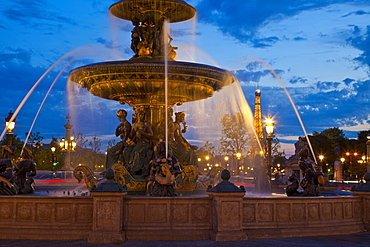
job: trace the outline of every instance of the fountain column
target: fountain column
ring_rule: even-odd
[[[75,144],[74,139],[71,135],[71,129],[73,126],[70,122],[71,117],[69,115],[65,118],[67,119],[67,123],[64,126],[66,130],[66,134],[65,139],[63,138],[60,143],[62,150],[65,154],[65,159],[63,167],[62,166],[61,170],[72,171],[73,169],[73,167],[71,165],[71,152],[73,152],[76,145]]]

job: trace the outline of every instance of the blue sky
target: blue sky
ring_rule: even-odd
[[[253,107],[254,91],[258,85],[262,92],[262,115],[272,114],[276,120],[276,133],[288,154],[293,152],[293,144],[299,136],[303,136],[303,131],[279,81],[274,78],[269,70],[257,61],[263,61],[274,69],[288,90],[299,112],[308,134],[331,127],[338,127],[344,130],[347,138],[356,138],[359,131],[370,129],[370,81],[369,77],[370,57],[370,2],[366,0],[232,0],[189,0],[188,3],[197,9],[197,19],[171,25],[171,35],[174,39],[173,45],[179,47],[177,61],[192,61],[217,66],[232,71],[238,79],[247,101]],[[130,109],[127,105],[121,106],[116,102],[99,99],[73,85],[67,88],[67,75],[71,69],[91,63],[110,60],[129,59],[133,54],[130,48],[131,23],[109,16],[108,7],[117,0],[40,0],[36,1],[4,0],[0,3],[0,88],[3,98],[0,108],[0,116],[6,117],[10,109],[15,110],[30,89],[49,67],[69,52],[68,60],[62,60],[39,84],[18,114],[15,132],[23,139],[31,124],[47,90],[60,71],[61,75],[46,100],[32,131],[39,132],[47,141],[52,137],[62,138],[64,134],[65,117],[68,113],[72,115],[72,123],[76,132],[82,132],[87,138],[96,135],[106,142],[114,138],[113,133],[118,122],[114,113],[121,108]],[[198,145],[202,145],[191,133],[191,127],[187,137]],[[72,110],[67,107],[67,102],[75,105]],[[67,89],[73,87],[73,93],[67,95]]]

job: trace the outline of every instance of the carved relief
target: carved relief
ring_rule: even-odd
[[[188,222],[189,220],[189,205],[187,204],[171,204],[171,222]]]
[[[36,216],[35,221],[52,221],[53,219],[54,210],[53,209],[53,204],[51,203],[37,203],[36,206]]]
[[[77,217],[76,221],[79,222],[92,222],[93,216],[93,205],[91,204],[77,204]]]
[[[255,210],[255,204],[244,204],[243,209],[243,221],[248,222],[254,222],[256,221],[255,214],[256,213]]]
[[[5,221],[12,219],[15,214],[14,213],[14,208],[15,208],[13,203],[0,203],[0,221],[7,220]]]
[[[319,205],[315,203],[316,204],[308,204],[308,219],[319,219]]]
[[[278,204],[276,205],[277,219],[279,221],[289,221],[290,219],[290,204]]]
[[[191,221],[196,222],[208,222],[210,218],[209,215],[209,210],[210,210],[208,205],[200,205],[194,204],[192,205],[191,206]]]
[[[332,217],[332,213],[331,204],[329,203],[324,203],[322,204],[321,205],[321,218],[324,219],[331,219]]]
[[[155,222],[157,223],[162,222],[167,222],[167,205],[165,204],[149,204],[148,207],[147,218],[148,216],[148,222]]]
[[[18,203],[17,206],[17,220],[27,221],[31,221],[34,212],[32,212],[33,210],[32,211],[33,204],[27,203]]]
[[[333,210],[334,217],[333,215],[334,219],[342,219],[343,217],[343,204],[341,203],[336,203],[332,206],[334,206],[334,212]]]
[[[292,207],[292,220],[303,220],[307,217],[305,216],[306,210],[306,205],[302,203],[294,203]]]
[[[61,203],[56,205],[56,213],[55,215],[56,221],[61,222],[72,222],[74,217],[74,215],[73,204],[65,204]]]
[[[273,221],[273,204],[259,204],[257,210],[257,220],[262,221]]]
[[[117,219],[119,216],[119,212],[116,211],[116,202],[113,202],[101,201],[97,203],[98,212],[97,210],[97,225],[98,227],[115,226],[117,223]]]
[[[353,218],[353,214],[352,203],[350,202],[346,202],[348,203],[344,203],[344,214],[345,218]]]
[[[128,222],[137,223],[144,223],[145,221],[145,215],[146,213],[145,208],[145,204],[130,204],[127,206],[128,210]]]
[[[239,220],[240,215],[239,212],[239,202],[223,202],[222,205],[221,210],[223,211],[221,212],[222,218],[222,226],[235,227],[240,225]]]

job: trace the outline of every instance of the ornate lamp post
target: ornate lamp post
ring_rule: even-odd
[[[321,168],[322,171],[325,172],[324,169],[323,163],[324,155],[319,155],[320,164]]]
[[[12,146],[13,134],[13,132],[12,132],[15,127],[15,118],[12,119],[13,115],[13,112],[10,110],[7,117],[5,118],[7,131],[6,135],[7,139],[7,144],[10,146]]]
[[[65,159],[64,166],[60,169],[63,170],[73,170],[73,168],[71,165],[70,157],[70,153],[74,151],[76,147],[76,143],[73,136],[71,136],[70,131],[73,126],[73,125],[70,124],[70,120],[71,118],[69,115],[65,118],[67,119],[67,123],[64,126],[66,130],[66,137],[61,139],[60,144],[59,144],[62,150],[65,154]]]
[[[367,145],[367,153],[366,157],[367,156],[366,160],[367,164],[367,173],[370,173],[370,135],[368,135],[367,138],[366,147]]]
[[[272,142],[274,130],[274,123],[273,119],[269,116],[265,121],[265,128],[267,135],[266,137],[267,141],[267,161],[268,175],[270,180],[269,182],[271,185],[271,176],[272,158]]]
[[[241,167],[239,167],[240,165],[240,161],[242,154],[239,152],[238,151],[235,155],[237,159],[236,162],[236,168],[237,174],[239,174],[240,176],[241,171]]]
[[[56,161],[55,156],[56,147],[52,147],[50,148],[51,150],[51,163],[52,165],[51,170],[54,170],[56,163],[57,165]]]
[[[227,169],[229,168],[229,162],[228,164],[229,158],[230,157],[226,156],[224,158]]]

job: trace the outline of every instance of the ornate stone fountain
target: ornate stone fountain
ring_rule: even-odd
[[[122,104],[127,104],[134,108],[133,124],[138,120],[138,116],[145,115],[143,122],[151,124],[153,134],[148,130],[146,134],[151,140],[153,145],[145,147],[146,152],[131,150],[134,145],[140,145],[133,140],[133,136],[127,135],[120,147],[113,148],[108,155],[114,161],[107,161],[107,168],[112,167],[118,175],[116,179],[127,186],[129,190],[141,191],[145,189],[149,168],[150,157],[154,157],[153,147],[159,141],[164,140],[166,126],[169,134],[168,141],[170,147],[169,153],[176,156],[183,169],[182,175],[177,176],[178,182],[178,190],[191,190],[195,188],[198,173],[195,152],[196,147],[190,145],[183,137],[180,141],[170,133],[173,132],[172,107],[183,103],[205,99],[213,96],[214,92],[219,90],[235,81],[234,77],[229,71],[207,65],[175,61],[177,47],[171,45],[173,40],[169,35],[166,27],[168,23],[174,23],[188,20],[194,17],[196,13],[195,9],[182,0],[125,0],[113,4],[110,8],[110,13],[118,18],[131,21],[134,27],[131,33],[131,46],[134,56],[129,60],[98,63],[77,68],[71,71],[69,79],[90,91],[93,95],[110,100],[114,100]],[[137,155],[146,156],[147,158],[134,161],[128,160]],[[132,168],[131,162],[140,163],[141,169]],[[78,172],[88,173],[85,168],[77,167]],[[113,157],[123,151],[122,157]],[[166,112],[169,120],[166,125]],[[121,113],[116,113],[119,118]]]
[[[135,111],[139,108],[144,110],[146,114],[146,120],[152,125],[161,120],[165,107],[165,81],[167,76],[168,84],[168,103],[166,107],[170,107],[192,101],[201,100],[210,97],[221,88],[234,82],[234,76],[228,71],[207,65],[175,61],[176,47],[171,46],[172,38],[168,36],[163,38],[165,32],[163,24],[165,20],[171,23],[189,20],[195,16],[196,10],[182,0],[126,0],[113,4],[110,8],[110,13],[119,18],[131,21],[133,25],[131,45],[134,55],[130,60],[98,63],[76,68],[70,74],[69,79],[87,89],[94,95],[106,99],[118,101],[122,104],[128,104],[133,107]],[[167,75],[165,72],[166,60],[168,60]]]

